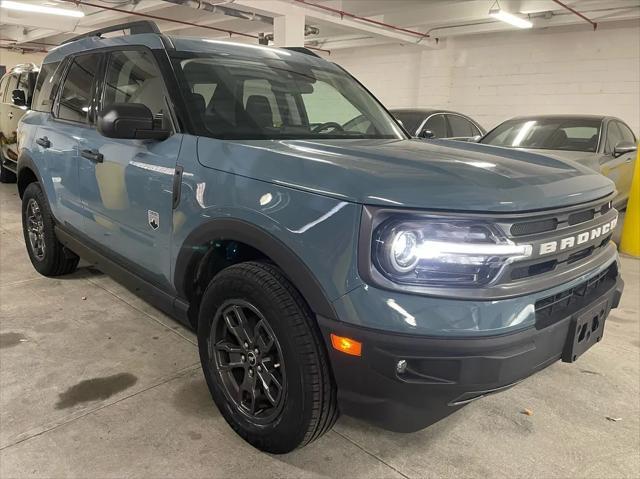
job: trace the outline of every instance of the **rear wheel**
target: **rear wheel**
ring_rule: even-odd
[[[248,262],[229,267],[217,275],[204,293],[199,315],[198,340],[202,367],[212,396],[229,425],[249,443],[261,450],[273,453],[285,453],[311,442],[331,428],[338,416],[335,387],[321,338],[309,309],[298,292],[276,267],[268,263]]]
[[[59,242],[55,234],[54,223],[48,204],[39,184],[34,182],[28,185],[24,192],[22,200],[22,219],[24,239],[30,259],[35,269],[41,274],[47,276],[57,276],[71,273],[76,269],[79,259],[77,255],[66,248]]]

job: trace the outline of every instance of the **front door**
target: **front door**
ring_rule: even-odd
[[[103,138],[94,127],[78,140],[81,159],[79,172],[81,185],[91,185],[82,196],[87,215],[85,230],[92,240],[106,249],[118,263],[162,286],[170,285],[170,241],[172,229],[172,194],[174,173],[182,139],[182,135],[173,135],[164,141]],[[107,54],[104,74],[97,111],[114,103],[142,103],[150,109],[158,122],[172,129],[164,83],[152,53],[144,48],[127,51],[115,51]]]
[[[614,151],[617,144],[626,139],[625,131],[621,129],[617,121],[611,120],[607,123],[603,152],[599,159],[601,173],[616,183],[617,194],[613,201],[614,206],[621,206],[627,199],[630,191],[631,183],[634,153],[630,153],[619,156],[615,156]]]

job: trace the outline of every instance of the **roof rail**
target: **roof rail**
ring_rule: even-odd
[[[152,33],[160,34],[161,33],[156,23],[148,20],[140,20],[142,21],[129,22],[91,31],[81,35],[76,36],[62,42],[61,44],[65,44],[85,38],[94,37],[100,38],[103,34],[125,30],[129,30],[129,35]]]
[[[308,48],[304,47],[281,47],[284,49],[312,56],[319,58],[321,58],[321,57]]]

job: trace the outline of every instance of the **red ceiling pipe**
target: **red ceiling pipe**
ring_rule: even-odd
[[[210,25],[202,25],[191,22],[173,19],[145,13],[121,9],[116,7],[105,6],[92,3],[81,0],[61,0],[67,2],[92,7],[104,10],[112,11],[129,15],[138,16],[163,21],[171,22],[188,26],[202,28],[229,34],[229,36],[235,35],[255,39],[260,39],[257,35],[209,26]],[[305,47],[312,50],[321,51],[330,54],[329,50],[311,47]]]
[[[338,14],[342,17],[347,17],[373,24],[383,27],[406,33],[420,37],[420,39],[429,38],[428,34],[404,28],[356,15],[352,13],[326,6],[309,2],[305,0],[294,0],[295,2]]]
[[[203,28],[232,35],[242,36],[249,38],[258,39],[258,36],[246,33],[225,29],[218,28],[207,25],[199,25],[195,23],[163,17],[155,15],[132,11],[108,6],[100,5],[80,0],[61,0],[67,2],[92,7],[104,10],[112,11],[129,15],[139,16],[156,20],[165,21],[181,24],[186,26]]]
[[[558,0],[553,0],[555,3],[559,5],[583,19],[592,25],[594,30],[596,30],[598,24],[579,12],[569,6]]]

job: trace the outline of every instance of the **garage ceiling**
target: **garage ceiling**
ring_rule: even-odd
[[[424,48],[438,48],[447,37],[515,30],[513,26],[489,16],[489,9],[498,7],[531,21],[534,29],[551,28],[573,25],[592,30],[594,23],[640,19],[640,0],[582,0],[578,1],[530,0],[412,0],[379,1],[373,0],[232,0],[228,1],[212,0],[205,2],[182,0],[21,0],[21,3],[83,11],[84,17],[76,18],[0,9],[0,46],[27,51],[47,50],[68,38],[91,30],[115,24],[142,19],[138,14],[151,15],[163,31],[174,35],[222,38],[255,43],[258,35],[273,33],[272,18],[295,12],[304,13],[306,24],[311,27],[306,38],[307,46],[327,51],[389,43],[414,44]],[[209,11],[197,10],[206,5]]]

